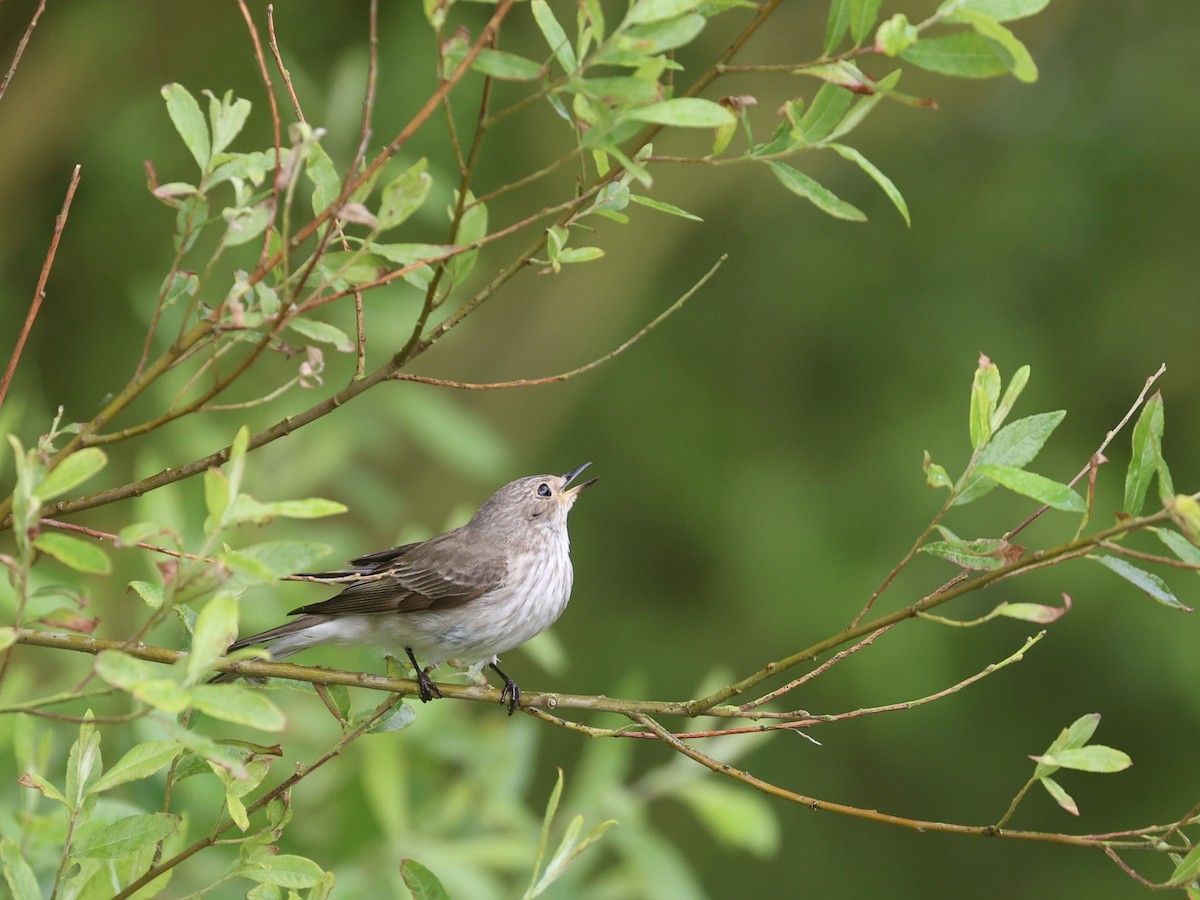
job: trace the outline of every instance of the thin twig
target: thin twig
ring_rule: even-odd
[[[488,383],[473,383],[434,378],[403,372],[394,373],[392,379],[466,390],[495,390],[535,386],[561,382],[590,371],[618,356],[645,336],[663,321],[676,312],[712,277],[728,257],[724,253],[713,266],[686,292],[666,309],[636,333],[610,352],[584,365],[572,370],[547,377]]]
[[[277,67],[292,102],[294,111],[298,120],[302,123],[306,121],[292,83],[289,71],[284,63],[279,49],[275,31],[274,18],[274,4],[267,4],[267,18],[269,45]]]
[[[46,0],[41,0],[26,30],[18,44],[11,64],[4,77],[0,82],[0,99],[2,99],[11,80],[14,75],[27,44],[46,6]]]
[[[56,219],[51,241],[25,321],[0,383],[0,406],[3,403],[25,344],[39,311],[45,295],[45,288],[68,216],[73,197],[80,180],[81,166],[76,164],[72,173],[63,205]]]
[[[260,37],[252,16],[246,5],[245,0],[236,0],[242,14],[251,40],[270,108],[273,131],[273,144],[275,152],[275,162],[272,186],[273,209],[277,214],[280,209],[280,199],[282,160],[282,128],[277,99],[266,61]],[[264,233],[260,255],[259,266],[263,265],[268,256],[272,230],[268,229]],[[286,232],[282,236],[286,244]]]
[[[1166,364],[1162,363],[1152,375],[1147,378],[1143,388],[1132,405],[1115,427],[1108,432],[1098,448],[1078,474],[1068,482],[1068,486],[1073,486],[1093,468],[1093,460],[1103,455],[1103,452],[1121,431],[1144,402],[1151,387],[1166,371]],[[1032,523],[1051,508],[1048,504],[1036,511],[1005,536],[1010,539]]]

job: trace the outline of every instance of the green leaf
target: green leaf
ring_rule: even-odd
[[[11,626],[4,626],[0,628],[0,651],[4,650],[14,645],[17,637],[15,628]]]
[[[313,185],[311,203],[314,214],[319,214],[329,207],[338,197],[342,189],[342,181],[329,155],[320,144],[314,142],[309,147],[309,152],[305,159],[305,174]]]
[[[238,630],[238,606],[236,598],[229,593],[219,592],[200,611],[195,624],[191,648],[187,658],[186,671],[188,681],[196,682],[211,668],[212,663],[224,656],[227,648],[236,638]]]
[[[241,867],[236,874],[257,882],[277,885],[292,889],[300,889],[313,887],[321,883],[325,877],[325,873],[318,864],[307,858],[295,855],[281,854],[276,856],[264,855]]]
[[[109,574],[111,570],[111,563],[105,553],[95,545],[74,537],[56,532],[43,532],[37,536],[33,543],[36,548],[53,557],[62,563],[78,571],[90,574]]]
[[[537,25],[554,55],[562,67],[569,73],[574,71],[578,64],[572,47],[564,30],[555,17],[553,12],[546,0],[531,0],[530,7]]]
[[[706,17],[696,14],[685,13],[674,18],[630,27],[625,34],[616,36],[612,44],[602,50],[594,61],[598,63],[632,66],[642,68],[654,56],[691,43],[705,27]]]
[[[406,886],[412,892],[413,900],[450,900],[449,896],[443,885],[431,871],[416,860],[404,858],[400,866],[400,874]]]
[[[213,467],[206,470],[204,478],[204,491],[207,515],[204,525],[205,532],[210,534],[219,530],[222,524],[225,511],[232,499],[232,495],[227,477],[220,469]]]
[[[1161,541],[1165,545],[1182,561],[1192,566],[1200,568],[1200,549],[1191,543],[1182,535],[1177,532],[1156,527],[1151,529]]]
[[[1111,773],[1121,771],[1133,765],[1130,757],[1123,752],[1103,745],[1088,745],[1083,747],[1064,749],[1054,754],[1052,759],[1043,760],[1048,764],[1068,769],[1098,773]]]
[[[251,206],[225,208],[222,212],[222,217],[228,226],[222,242],[227,246],[238,246],[253,240],[263,233],[274,217],[275,207],[273,199],[267,198]]]
[[[993,44],[974,32],[962,32],[954,34],[920,39],[913,45],[900,53],[900,57],[911,64],[928,71],[956,77],[975,78],[986,78],[1004,74],[1009,70],[1009,64],[997,54]]]
[[[1050,0],[945,0],[937,9],[937,15],[952,17],[958,10],[972,10],[989,16],[998,21],[1009,21],[1032,16],[1042,11],[1048,4]]]
[[[172,834],[178,826],[180,820],[179,816],[161,812],[130,816],[81,834],[71,845],[71,856],[80,858],[116,859],[130,855],[154,844]]]
[[[993,430],[1001,428],[1028,382],[1031,371],[1030,366],[1024,364],[1014,374],[1002,397],[993,413],[991,424]]]
[[[103,768],[100,750],[100,736],[91,720],[92,714],[90,708],[85,715],[85,720],[80,726],[78,739],[74,742],[69,752],[64,797],[72,809],[78,809],[86,796],[90,785],[100,777]]]
[[[874,83],[874,93],[859,98],[843,118],[837,127],[828,137],[828,141],[838,140],[858,126],[883,98],[893,93],[893,89],[898,82],[902,73],[902,69],[898,69]],[[868,81],[864,75],[862,81]]]
[[[1164,431],[1164,407],[1161,394],[1157,391],[1143,407],[1132,433],[1132,453],[1125,480],[1123,511],[1133,517],[1141,512],[1151,481],[1159,471],[1162,458],[1161,443]]]
[[[801,197],[808,200],[824,212],[836,218],[852,221],[866,221],[866,217],[861,210],[842,200],[814,179],[784,163],[772,161],[767,163],[779,180],[786,188]]]
[[[416,721],[416,712],[410,705],[401,705],[369,729],[368,733],[392,733],[406,728]]]
[[[1060,737],[1063,742],[1059,750],[1066,748],[1078,748],[1084,746],[1094,735],[1101,720],[1100,713],[1083,715],[1073,722]]]
[[[105,466],[107,456],[98,448],[92,447],[80,450],[70,455],[51,471],[45,479],[38,487],[36,493],[43,500],[48,500],[70,490],[85,481]]]
[[[212,136],[212,144],[211,153],[215,155],[226,149],[242,130],[251,110],[251,102],[245,99],[236,99],[231,91],[227,91],[222,98],[218,98],[210,91],[204,89],[203,93],[210,98],[209,114]]]
[[[235,683],[194,685],[190,691],[191,703],[196,709],[221,720],[249,726],[266,731],[281,731],[287,722],[281,710],[261,692]]]
[[[289,327],[314,342],[330,344],[339,352],[350,353],[355,351],[357,345],[345,332],[333,325],[299,316],[294,316],[287,321]]]
[[[17,844],[9,837],[5,836],[0,841],[0,860],[3,864],[4,876],[13,900],[42,900],[43,895],[36,877]]]
[[[979,12],[962,10],[953,17],[959,21],[963,21],[971,25],[975,32],[1007,55],[1009,61],[1008,68],[1017,79],[1026,83],[1036,82],[1038,75],[1037,66],[1023,43],[1008,29],[992,17]]]
[[[824,48],[824,54],[829,57],[841,42],[850,24],[850,0],[832,0],[827,20]]]
[[[1078,816],[1079,814],[1078,806],[1070,795],[1055,781],[1048,777],[1043,777],[1038,780],[1059,806],[1069,813]]]
[[[1014,421],[1004,426],[994,434],[980,455],[979,463],[1022,468],[1030,463],[1042,449],[1052,433],[1065,418],[1065,410],[1034,415]],[[969,478],[955,501],[955,505],[963,505],[987,493],[994,488],[996,483],[976,473]]]
[[[990,439],[993,433],[991,423],[999,396],[1001,379],[998,367],[982,354],[973,377],[970,401],[969,431],[972,447],[978,449]]]
[[[674,795],[689,807],[713,837],[726,846],[747,851],[762,858],[772,857],[778,851],[780,839],[778,819],[770,805],[762,795],[744,791],[738,786],[712,780],[690,782]]]
[[[907,225],[911,226],[911,219],[907,205],[903,197],[892,181],[880,170],[856,149],[851,147],[835,143],[830,143],[826,145],[844,158],[855,163],[878,184],[900,213]]]
[[[626,24],[642,24],[666,20],[693,11],[699,4],[701,0],[637,0],[624,20]]]
[[[1194,846],[1178,864],[1169,879],[1169,884],[1181,886],[1188,885],[1200,877],[1200,844]]]
[[[1098,562],[1125,579],[1151,597],[1166,606],[1188,612],[1193,610],[1180,602],[1163,580],[1158,576],[1142,569],[1118,557],[1102,554],[1090,554],[1087,558]]]
[[[963,568],[973,570],[989,570],[997,568],[1004,564],[1003,554],[995,552],[1004,546],[1004,542],[997,540],[987,541],[935,541],[927,543],[920,548],[920,552],[950,561]]]
[[[821,86],[808,108],[795,125],[793,137],[800,140],[805,144],[816,144],[831,134],[840,123],[853,102],[854,96],[848,89],[832,83],[826,83]]]
[[[90,787],[89,793],[98,793],[128,782],[147,778],[169,765],[183,750],[175,741],[153,740],[137,744],[127,752]]]
[[[562,769],[558,767],[556,782],[548,800],[540,833],[539,842],[535,857],[532,876],[527,896],[532,892],[536,885],[548,844],[550,831],[561,797],[564,781]]]
[[[737,121],[732,113],[720,104],[700,98],[676,98],[662,101],[628,111],[626,118],[636,121],[682,127],[692,127],[713,128]]]
[[[881,0],[849,0],[849,23],[852,40],[856,46],[860,45],[870,33],[878,16]]]
[[[248,546],[238,549],[237,554],[240,558],[251,560],[263,567],[275,579],[297,572],[311,569],[312,565],[328,555],[331,549],[329,545],[316,542],[294,541],[273,541]]]
[[[161,609],[164,599],[164,585],[152,583],[144,581],[136,580],[129,582],[129,587],[136,591],[146,605],[153,609]]]
[[[187,692],[175,681],[157,677],[162,670],[158,667],[120,652],[105,650],[96,655],[94,667],[97,674],[106,682],[128,692],[137,699],[172,715],[182,712],[187,708],[189,700]]]
[[[473,194],[468,192],[466,199],[469,205],[465,208],[455,233],[455,243],[459,246],[470,246],[483,239],[487,235],[488,210],[485,204],[475,203]],[[455,284],[461,282],[472,270],[478,257],[478,249],[452,257],[447,264]]]
[[[542,64],[510,52],[497,50],[485,47],[481,49],[471,66],[472,70],[496,79],[514,81],[529,81],[539,79],[543,73]],[[447,60],[457,63],[453,54],[447,54]],[[463,47],[460,55],[465,57],[468,48]]]
[[[630,193],[628,199],[637,204],[675,216],[695,221],[704,221],[700,217],[669,203],[641,195]]]
[[[1040,604],[1013,602],[1002,602],[995,610],[996,615],[1039,624],[1048,624],[1058,620],[1068,611],[1067,607],[1056,607]]]
[[[177,131],[202,171],[206,170],[211,157],[210,141],[205,119],[195,98],[180,84],[172,83],[163,87],[161,92],[166,104],[168,113]]]
[[[39,791],[48,799],[61,803],[71,809],[72,805],[60,791],[44,777],[33,771],[25,771],[18,779],[18,784]]]
[[[380,231],[396,227],[413,215],[424,203],[432,186],[432,178],[427,172],[427,158],[421,158],[404,172],[383,187],[378,217],[378,227]]]
[[[897,13],[881,24],[876,34],[875,48],[884,55],[888,57],[895,57],[916,43],[919,39],[919,33],[904,14]]]
[[[1071,512],[1086,512],[1086,504],[1083,498],[1068,486],[1039,475],[1014,467],[989,464],[981,464],[976,467],[976,471],[1015,492],[1032,498],[1053,508]]]
[[[281,501],[261,502],[245,494],[240,494],[232,504],[227,513],[227,522],[252,522],[258,524],[264,524],[275,517],[306,519],[318,518],[346,513],[348,509],[344,504],[321,498],[311,498]]]

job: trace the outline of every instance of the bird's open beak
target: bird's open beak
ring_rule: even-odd
[[[567,488],[581,473],[591,465],[590,460],[563,475],[564,481],[563,489]],[[596,482],[599,478],[594,478],[573,487],[568,491],[563,492],[572,495],[576,495],[584,490]]]

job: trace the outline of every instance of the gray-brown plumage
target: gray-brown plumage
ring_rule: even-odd
[[[417,673],[422,701],[441,695],[427,674],[436,665],[452,658],[473,664],[476,672],[486,664],[506,680],[502,695],[511,713],[519,703],[520,688],[497,667],[497,655],[520,645],[551,625],[568,605],[573,579],[566,524],[568,512],[579,494],[596,480],[569,487],[589,463],[560,476],[541,475],[522,478],[503,487],[484,503],[467,524],[427,541],[408,544],[353,559],[344,569],[309,576],[346,587],[334,598],[292,610],[300,619],[235,642],[229,650],[270,642],[271,659],[282,659],[305,648],[321,644],[370,645],[404,650]],[[222,681],[238,677],[227,672],[213,680]]]

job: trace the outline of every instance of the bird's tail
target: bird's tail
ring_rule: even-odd
[[[280,661],[308,647],[327,642],[328,638],[321,632],[325,630],[317,627],[329,621],[333,617],[321,615],[305,615],[283,625],[238,640],[230,645],[227,652],[238,650],[250,646],[272,642],[269,648],[272,661]],[[209,683],[224,683],[236,680],[242,676],[232,672],[218,673]]]

